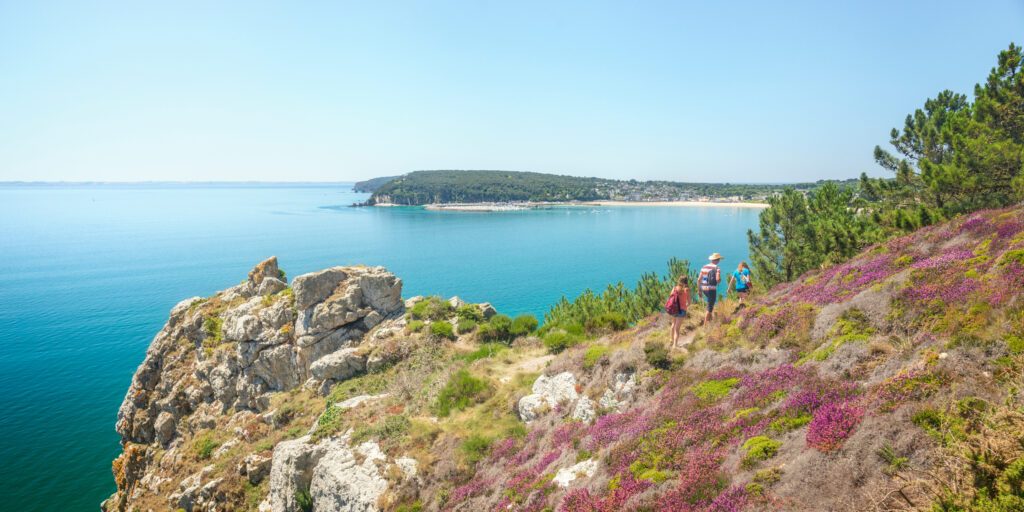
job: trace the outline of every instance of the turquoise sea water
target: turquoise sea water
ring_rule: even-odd
[[[241,282],[254,263],[275,254],[290,277],[329,266],[361,263],[386,266],[405,281],[404,295],[438,294],[494,303],[501,312],[542,314],[557,298],[622,280],[631,286],[643,271],[662,271],[672,255],[701,263],[712,250],[725,254],[727,269],[746,256],[746,229],[756,226],[758,210],[722,207],[575,207],[499,213],[438,212],[412,208],[350,208],[346,205],[367,198],[345,186],[153,186],[0,186],[0,479],[5,485],[0,497],[3,510],[94,510],[114,489],[109,462],[120,452],[114,426],[118,405],[153,335],[161,328],[171,307],[182,298],[208,294]]]

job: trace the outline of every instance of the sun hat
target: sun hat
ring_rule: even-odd
[[[715,260],[719,260],[723,259],[723,257],[720,253],[714,252],[716,253],[711,254],[708,259],[712,261]]]

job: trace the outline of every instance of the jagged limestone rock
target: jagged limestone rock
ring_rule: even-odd
[[[313,378],[320,380],[345,380],[362,373],[366,370],[366,357],[360,354],[357,348],[344,348],[316,360],[309,368]]]
[[[526,422],[533,421],[545,411],[556,407],[560,404],[569,404],[575,402],[579,396],[576,390],[576,378],[571,372],[564,372],[551,377],[542,374],[534,383],[532,387],[532,393],[520,399],[517,407],[520,418]]]
[[[588,397],[582,396],[577,402],[572,414],[572,419],[586,423],[592,423],[596,416],[595,403]]]
[[[351,450],[340,446],[336,441],[314,468],[310,491],[314,512],[369,512],[378,510],[377,501],[389,486],[377,466],[378,461],[385,461],[386,457],[375,442],[366,442]],[[362,463],[357,462],[356,453],[362,457]]]

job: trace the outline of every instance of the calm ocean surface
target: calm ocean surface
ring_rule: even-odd
[[[437,294],[493,303],[501,312],[542,314],[557,298],[622,280],[631,286],[643,271],[662,271],[672,255],[701,264],[712,250],[724,253],[728,269],[747,256],[746,230],[757,225],[757,208],[579,207],[500,213],[437,212],[410,208],[346,208],[367,197],[341,185],[277,186],[0,186],[0,453],[0,510],[94,510],[114,489],[109,463],[120,452],[114,426],[118,406],[153,335],[161,328],[171,307],[182,298],[207,294],[239,283],[254,264],[274,254],[290,277],[335,265],[362,264],[386,266],[405,281],[404,296]]]

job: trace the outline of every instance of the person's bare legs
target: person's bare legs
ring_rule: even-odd
[[[681,324],[682,318],[677,316],[673,316],[672,320],[671,333],[671,338],[672,342],[670,346],[675,347],[679,337],[679,331]]]

